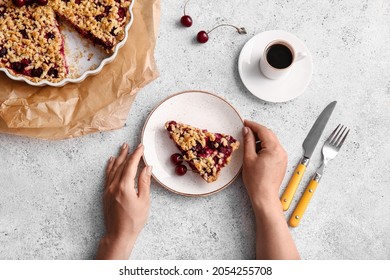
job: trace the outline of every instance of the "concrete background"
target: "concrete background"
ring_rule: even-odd
[[[351,127],[351,132],[339,155],[331,162],[300,226],[291,230],[302,257],[306,259],[390,259],[390,147],[389,143],[390,111],[390,2],[385,0],[369,1],[324,1],[248,1],[191,1],[188,6],[188,11],[195,23],[189,30],[178,25],[184,1],[164,0],[156,55],[161,77],[140,91],[132,107],[125,127],[116,131],[95,134],[75,139],[51,142],[0,134],[0,259],[89,259],[94,258],[99,239],[104,233],[101,198],[106,160],[117,152],[121,143],[128,142],[131,147],[138,146],[141,128],[152,108],[169,94],[190,89],[201,89],[219,94],[231,102],[245,118],[253,119],[270,127],[276,132],[289,155],[288,170],[281,191],[285,186],[302,154],[301,143],[321,110],[331,101],[337,100],[338,104],[321,140],[298,192],[302,193],[311,176],[320,162],[320,145],[339,122]],[[154,183],[152,187],[152,203],[149,220],[137,242],[131,258],[138,259],[254,259],[254,224],[252,211],[242,180],[238,180],[224,191],[206,198],[186,198],[171,193]],[[259,32],[275,29],[287,30],[305,41],[313,56],[315,73],[306,92],[295,100],[281,104],[266,103],[251,95],[243,86],[237,72],[238,55],[245,42]],[[223,22],[246,27],[249,33],[245,36],[236,34],[233,29],[223,28],[212,33],[208,44],[200,45],[193,41],[197,32]],[[301,195],[296,195],[291,208],[286,214],[287,219]]]

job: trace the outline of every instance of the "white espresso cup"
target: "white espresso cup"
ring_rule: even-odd
[[[273,80],[285,78],[290,72],[293,64],[303,59],[308,55],[304,52],[296,52],[290,43],[282,40],[274,40],[268,44],[265,48],[262,56],[260,59],[260,69],[263,75],[268,78]]]

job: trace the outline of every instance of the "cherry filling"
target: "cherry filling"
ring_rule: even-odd
[[[110,32],[110,33],[112,36],[116,36],[115,31],[116,29],[117,28],[113,27]]]
[[[58,70],[52,67],[51,67],[48,72],[47,75],[55,78],[58,78]]]
[[[13,4],[18,7],[21,7],[25,5],[26,4],[26,0],[12,0]]]
[[[20,33],[21,33],[23,38],[26,39],[28,39],[28,35],[25,29],[21,30],[20,29]]]
[[[122,7],[121,6],[118,10],[118,14],[119,18],[121,21],[125,18],[126,14],[126,9]]]
[[[0,17],[1,17],[5,14],[6,10],[6,6],[2,5],[0,7]]]
[[[28,66],[31,62],[29,59],[22,59],[21,61],[21,65],[22,64],[24,68]]]
[[[101,39],[96,37],[90,32],[85,35],[85,36],[93,41],[95,44],[100,45],[107,49],[112,49],[113,45],[114,46],[113,42],[105,41]]]
[[[106,49],[112,49],[113,45],[114,46],[113,42],[105,41],[94,36],[91,32],[87,32],[79,27],[73,24],[72,22],[68,21],[67,22],[72,25],[75,30],[76,30],[82,35],[86,38],[89,39],[95,44],[103,46]]]
[[[16,73],[20,73],[27,76],[36,77],[41,77],[43,73],[43,71],[42,67],[34,68],[30,70],[25,70],[25,68],[31,64],[31,61],[28,59],[23,59],[19,62],[14,62],[10,64],[10,68],[16,72]],[[57,77],[58,75],[58,70],[56,73]]]
[[[206,139],[206,144],[203,148],[199,142],[191,149],[198,155],[196,156],[200,157],[205,158],[209,156],[215,151],[215,147],[214,144],[218,144],[218,150],[217,148],[218,153],[222,153],[224,155],[222,159],[223,161],[222,165],[226,164],[226,159],[230,156],[232,152],[232,148],[230,146],[223,146],[223,145],[220,140],[222,139],[222,135],[220,134],[216,134],[216,138],[215,141],[211,141],[210,139]],[[235,139],[229,139],[227,136],[226,139],[227,139],[229,144],[235,143]],[[214,157],[215,164],[219,162],[219,158],[218,157]]]
[[[48,4],[48,0],[12,0],[13,4],[18,7],[22,7],[26,5],[30,5],[34,4],[34,2],[41,6],[44,6]]]
[[[48,4],[48,0],[36,0],[36,3],[39,5],[44,6]]]
[[[196,155],[196,157],[202,158],[206,158],[211,157],[215,150],[220,154],[222,153],[224,155],[222,157],[214,156],[213,158],[215,166],[218,171],[227,164],[227,159],[229,158],[233,151],[229,144],[237,142],[234,138],[227,136],[224,138],[228,141],[229,145],[225,146],[221,143],[222,135],[216,132],[214,141],[211,141],[208,137],[206,140],[206,144],[204,148],[199,142],[191,149]],[[190,167],[194,170],[196,170],[195,166],[189,161]],[[212,171],[208,172],[204,170],[207,174],[212,175]],[[203,132],[207,132],[207,130],[202,130]],[[215,146],[219,147],[216,149]]]
[[[15,72],[20,73],[22,72],[24,68],[21,62],[13,62],[12,64],[11,62],[11,67]]]
[[[35,68],[31,70],[31,76],[34,77],[41,77],[41,76],[43,72],[43,70],[40,66],[39,68]]]
[[[100,14],[96,16],[95,15],[95,19],[99,22],[106,16],[104,14]]]
[[[48,32],[45,37],[48,39],[54,39],[55,38],[55,34],[51,32]]]
[[[174,121],[170,121],[168,124],[167,130],[170,132],[172,131],[172,126],[171,128],[172,124],[174,127],[177,123]]]
[[[0,51],[0,58],[4,57],[7,53],[7,49],[5,48],[1,48]]]

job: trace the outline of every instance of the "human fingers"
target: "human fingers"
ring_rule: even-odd
[[[148,199],[150,196],[150,185],[152,170],[152,166],[145,166],[141,172],[138,179],[138,196],[142,199]]]
[[[139,162],[143,154],[144,148],[142,144],[140,144],[129,157],[124,166],[121,176],[121,180],[125,183],[126,187],[127,187],[129,183],[133,183],[134,185],[134,180],[136,176],[138,168]]]
[[[256,147],[255,138],[253,133],[252,130],[247,127],[244,127],[243,129],[244,141],[244,158],[249,158],[252,156],[256,155]]]
[[[109,160],[108,161],[106,169],[106,187],[107,187],[109,180],[108,180],[110,172],[113,166],[115,161],[115,157],[111,156]]]
[[[251,129],[258,137],[261,142],[261,147],[264,148],[268,148],[269,146],[273,146],[279,144],[278,140],[273,132],[266,127],[255,122],[250,121],[248,120],[244,120],[244,125]]]
[[[108,178],[111,183],[116,173],[118,168],[126,159],[128,152],[128,145],[129,144],[125,143],[121,146],[118,157],[114,160],[114,163],[110,171],[109,178]]]
[[[121,177],[125,164],[125,162],[123,162],[117,169],[115,173],[116,174],[112,174],[111,172],[110,176],[112,176],[107,185],[109,186],[107,188],[109,192],[108,193],[112,192],[114,189],[118,188],[119,183],[121,179]]]

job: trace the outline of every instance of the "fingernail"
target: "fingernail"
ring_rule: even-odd
[[[147,175],[151,175],[152,173],[152,166],[147,166],[146,171]]]
[[[122,148],[123,149],[127,148],[128,144],[127,146],[127,143],[123,143]]]
[[[248,132],[248,128],[247,127],[243,127],[242,131],[243,135],[246,135]]]
[[[112,162],[114,158],[113,157],[112,155],[109,160],[109,162]]]

